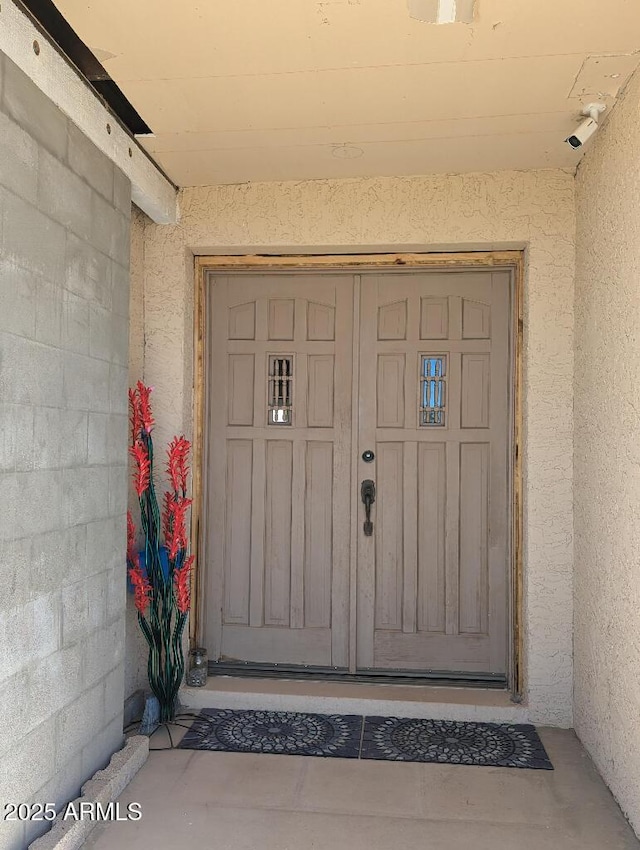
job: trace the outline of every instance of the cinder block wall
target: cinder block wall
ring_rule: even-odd
[[[124,616],[125,612],[124,556],[126,503],[130,183],[8,59],[0,53],[0,760],[0,802],[64,802],[78,794],[81,783],[105,763],[122,742]],[[0,848],[22,848],[42,830],[43,823],[25,828],[0,822]]]
[[[147,218],[143,212],[134,206],[132,210],[130,235],[131,239],[130,267],[129,338],[129,385],[134,386],[138,380],[144,380],[144,231]],[[125,648],[125,698],[132,696],[136,690],[149,690],[147,671],[148,647],[139,625],[133,594],[128,594],[127,604]],[[137,522],[139,514],[138,498],[130,480],[128,503]]]

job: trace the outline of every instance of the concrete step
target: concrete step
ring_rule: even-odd
[[[332,682],[245,678],[228,676],[210,676],[205,686],[199,688],[183,687],[180,692],[181,704],[192,710],[208,708],[260,709],[337,714],[353,714],[373,716],[399,716],[421,718],[489,722],[524,723],[530,722],[528,705],[512,703],[509,691],[491,689],[413,685],[394,685],[347,682]]]

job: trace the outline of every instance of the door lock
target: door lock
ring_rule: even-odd
[[[365,536],[372,536],[373,532],[373,524],[371,520],[371,507],[375,500],[376,488],[373,480],[368,479],[361,482],[361,498],[365,508],[365,521],[363,527]]]

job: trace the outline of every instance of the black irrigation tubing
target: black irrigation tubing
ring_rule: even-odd
[[[204,734],[193,727],[193,724],[189,725],[179,722],[181,720],[197,720],[202,718],[202,715],[190,713],[181,713],[172,721],[162,721],[147,735],[151,739],[161,728],[165,728],[171,742],[171,747],[150,747],[150,751],[156,751],[176,749],[177,748],[173,741],[169,727],[172,726],[177,726],[197,734]],[[132,730],[136,727],[140,726],[142,721],[139,720],[127,725],[123,731],[125,734]]]
[[[179,745],[175,745],[171,731],[170,726],[176,726],[191,731],[198,731],[193,729],[192,726],[188,726],[184,724],[173,721],[162,723],[149,735],[150,739],[160,728],[165,728],[170,741],[170,746],[166,747],[150,747],[149,752],[162,751],[167,751],[179,748]]]

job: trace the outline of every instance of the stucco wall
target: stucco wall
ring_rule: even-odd
[[[636,830],[640,832],[640,524],[638,506],[640,499],[640,137],[640,74],[636,74],[603,129],[599,132],[580,167],[577,180],[577,220],[575,450],[575,727]]]
[[[145,226],[145,380],[156,388],[157,439],[164,442],[175,432],[191,434],[194,254],[267,250],[352,251],[380,248],[445,249],[527,247],[525,387],[525,522],[526,668],[529,714],[536,721],[567,726],[572,722],[572,428],[574,221],[574,180],[571,174],[557,170],[544,171],[253,184],[189,189],[180,194],[181,219],[177,226]]]
[[[106,763],[123,741],[124,617],[128,320],[130,182],[7,57],[0,54],[0,496],[0,802],[60,804],[78,795],[81,784]],[[48,826],[47,821],[0,822],[0,848],[20,850]]]

